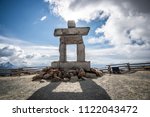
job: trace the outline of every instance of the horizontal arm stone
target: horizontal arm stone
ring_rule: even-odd
[[[78,28],[65,28],[59,29],[55,29],[54,34],[54,36],[61,36],[74,35],[87,35],[90,29],[90,27],[82,27],[84,28],[80,27],[76,27]]]

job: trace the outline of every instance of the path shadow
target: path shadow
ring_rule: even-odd
[[[76,92],[78,93],[74,92],[51,92],[62,82],[52,83],[48,84],[47,86],[43,87],[36,91],[33,95],[28,98],[28,100],[108,100],[112,99],[110,97],[104,89],[98,85],[93,81],[90,79],[86,79],[86,81],[81,81],[79,82],[82,89],[82,92]]]

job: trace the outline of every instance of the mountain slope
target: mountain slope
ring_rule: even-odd
[[[0,65],[0,69],[12,69],[17,67],[15,66],[11,63],[9,62],[5,62],[7,63],[1,63]]]

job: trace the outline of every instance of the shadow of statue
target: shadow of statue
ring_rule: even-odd
[[[93,81],[91,79],[87,79],[84,81],[79,81],[80,85],[82,89],[82,92],[51,92],[62,82],[53,82],[44,87],[43,87],[39,89],[34,93],[32,93],[34,94],[27,99],[30,100],[108,100],[112,99],[110,97],[104,89],[98,85]]]

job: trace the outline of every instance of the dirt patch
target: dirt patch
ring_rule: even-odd
[[[48,84],[49,83],[44,82],[46,83],[32,82],[32,77],[36,75],[26,75],[28,76],[14,77],[0,77],[0,99],[26,99],[31,95],[37,90],[42,87]]]
[[[130,100],[134,99],[135,100],[142,99],[140,100],[150,99],[150,71],[140,71],[131,74],[115,75],[111,75],[107,74],[102,77],[94,79],[89,79],[81,80],[74,82],[53,82],[45,81],[41,83],[39,81],[33,82],[32,79],[34,75],[30,75],[18,77],[0,77],[0,99],[34,99],[85,99],[92,99],[96,100],[103,99],[116,99],[120,100],[125,99]]]

